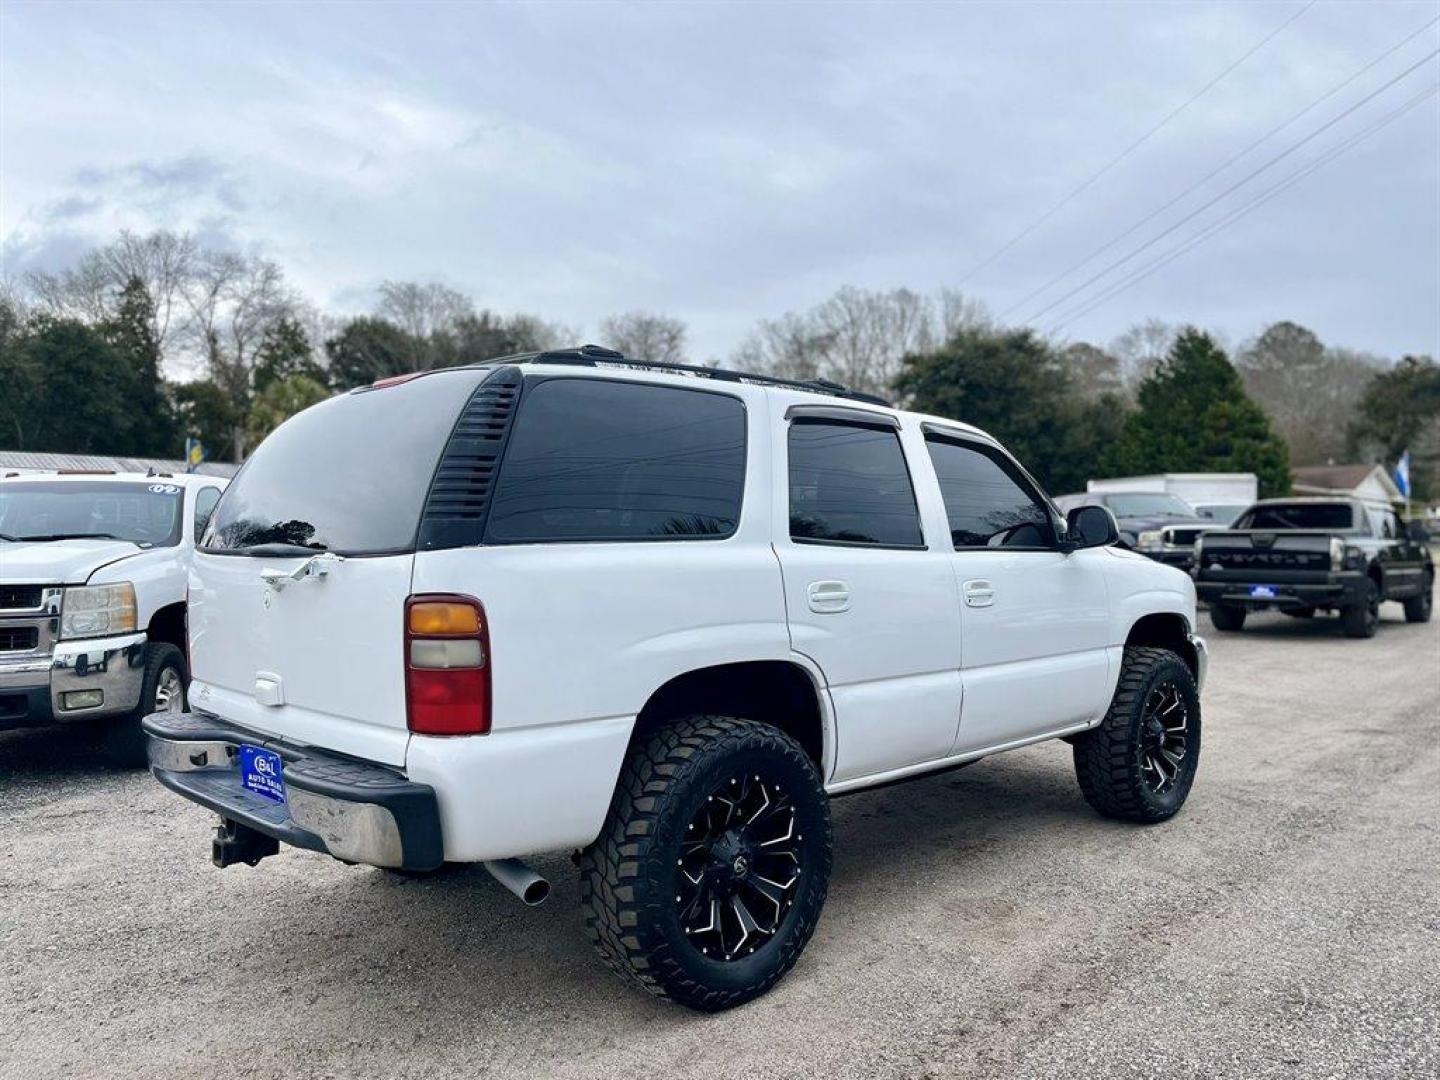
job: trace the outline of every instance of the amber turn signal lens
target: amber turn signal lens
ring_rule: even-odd
[[[409,610],[409,628],[412,634],[425,636],[440,635],[473,635],[479,633],[479,612],[470,605],[445,602],[422,602],[412,604]]]

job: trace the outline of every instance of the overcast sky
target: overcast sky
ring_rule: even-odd
[[[1317,3],[1000,259],[976,267],[1303,7],[1304,3],[722,4],[364,5],[40,3],[7,0],[0,7],[0,228],[7,276],[59,267],[120,228],[190,230],[207,242],[265,251],[312,300],[334,312],[365,310],[380,279],[440,279],[498,310],[532,312],[594,333],[606,313],[644,307],[686,319],[696,359],[726,358],[756,319],[812,305],[843,285],[924,290],[959,284],[1001,313],[1440,14],[1437,3]],[[1310,326],[1327,342],[1385,353],[1440,352],[1440,111],[1433,96],[1293,187],[1068,326],[1066,336],[1104,343],[1142,317],[1196,322],[1238,343],[1282,317]],[[1009,317],[1022,320],[1275,156],[1440,46],[1435,25],[1152,223]],[[1118,280],[1436,84],[1440,66],[1434,59],[1104,280]],[[1037,321],[1040,329],[1093,293],[1092,288]]]

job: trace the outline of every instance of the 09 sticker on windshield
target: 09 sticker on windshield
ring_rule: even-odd
[[[239,759],[242,785],[245,789],[278,803],[285,804],[286,798],[282,769],[282,760],[277,753],[249,745],[241,745]]]
[[[155,494],[173,495],[180,493],[180,488],[178,485],[164,484],[153,484],[148,487],[149,492]]]

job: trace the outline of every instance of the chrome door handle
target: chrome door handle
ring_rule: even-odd
[[[962,583],[962,593],[965,604],[972,607],[988,607],[994,604],[996,597],[996,590],[990,581],[982,579],[973,579]]]
[[[343,557],[328,553],[322,553],[311,558],[293,571],[266,568],[261,570],[260,577],[268,586],[277,592],[292,582],[297,582],[309,578],[322,578],[327,576],[332,566],[344,561]]]
[[[813,582],[808,586],[807,595],[810,610],[817,613],[839,613],[849,610],[849,597],[848,586],[843,581],[829,580]]]

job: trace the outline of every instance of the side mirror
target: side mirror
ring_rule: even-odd
[[[1112,512],[1107,508],[1095,505],[1087,505],[1073,508],[1066,517],[1066,549],[1073,550],[1113,545],[1119,541],[1120,535],[1118,524]]]

